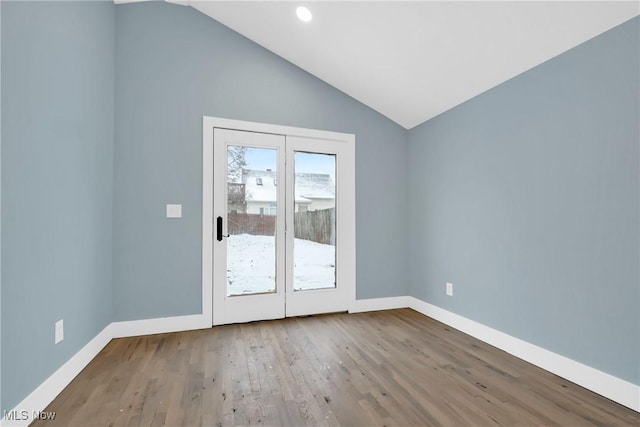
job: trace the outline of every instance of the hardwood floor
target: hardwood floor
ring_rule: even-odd
[[[67,388],[45,410],[57,412],[55,421],[35,421],[35,426],[153,426],[302,425],[387,426],[409,425],[432,426],[486,426],[547,425],[576,426],[604,425],[640,426],[639,414],[409,309],[356,314],[338,314],[216,327],[211,329],[113,340]]]

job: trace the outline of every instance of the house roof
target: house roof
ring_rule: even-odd
[[[326,174],[304,173],[297,173],[295,176],[295,188],[296,196],[303,197],[309,199],[335,199],[335,186],[333,180],[330,175]]]
[[[328,174],[304,173],[297,173],[295,176],[295,199],[296,203],[311,203],[312,199],[335,199],[335,186],[332,177]],[[254,170],[250,169],[243,169],[242,181],[245,185],[246,197],[246,201],[263,202],[275,202],[277,189],[277,176],[275,171]]]

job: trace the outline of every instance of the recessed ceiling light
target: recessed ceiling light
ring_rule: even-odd
[[[303,21],[304,22],[310,22],[312,19],[312,15],[309,9],[305,7],[301,6],[296,9],[296,13],[299,19]]]

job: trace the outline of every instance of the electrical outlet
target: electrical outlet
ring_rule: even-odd
[[[61,319],[55,323],[55,344],[57,344],[63,340],[64,338],[64,329],[63,320]]]
[[[451,296],[453,296],[453,284],[449,282],[447,282],[446,285],[446,295]]]

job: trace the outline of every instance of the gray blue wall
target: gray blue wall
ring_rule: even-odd
[[[13,2],[1,1],[2,102],[1,215],[2,223],[1,250],[2,315],[1,322],[2,352],[2,409],[11,409],[111,322],[112,304],[112,212],[114,108],[114,28],[115,8],[112,2]],[[62,318],[65,326],[65,340],[54,346],[54,322]]]
[[[1,243],[0,246],[0,412],[4,408],[3,403],[2,394],[2,326],[1,328],[2,320],[2,281],[1,266],[2,262],[1,249]],[[2,102],[0,101],[0,243],[2,239],[1,227],[2,229],[2,218],[1,213],[2,199],[1,195],[2,195],[1,165],[2,129],[2,110],[1,106]],[[1,41],[2,29],[2,8],[0,5],[0,100],[2,99],[2,75],[1,71],[2,67],[2,45]]]
[[[568,52],[408,132],[368,108],[193,9],[161,3],[114,5],[108,2],[0,2],[0,7],[1,62],[0,257],[0,371],[1,409],[12,408],[113,320],[128,320],[200,313],[201,305],[201,117],[207,115],[357,134],[357,297],[361,299],[409,294],[640,385],[640,239],[639,100],[639,22],[638,18]],[[163,215],[165,203],[183,203],[184,219],[167,221]],[[65,319],[65,341],[53,345],[54,321]],[[455,297],[444,297],[444,282],[454,282]]]
[[[114,321],[201,313],[201,185],[202,115],[344,132],[356,134],[357,236],[357,295],[358,299],[404,295],[408,292],[407,230],[406,225],[407,185],[407,131],[379,114],[220,24],[191,8],[161,3],[121,5],[117,7],[116,34],[116,113],[114,233]],[[183,203],[183,220],[167,220],[164,216],[165,203]]]
[[[409,184],[411,295],[634,383],[640,385],[639,146],[639,85],[640,19],[636,18],[471,100],[409,131]],[[454,297],[445,296],[446,281],[454,282]]]

